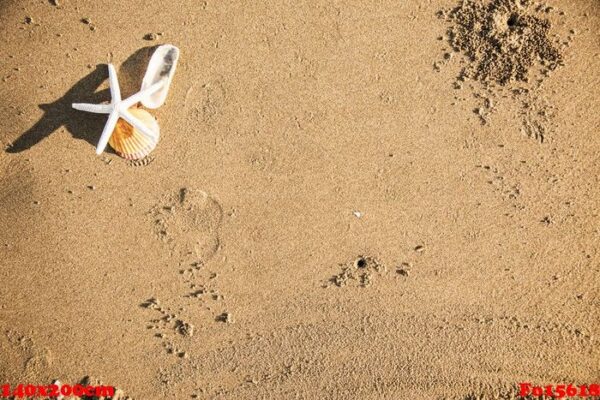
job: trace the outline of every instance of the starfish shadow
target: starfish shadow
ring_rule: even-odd
[[[98,65],[92,72],[78,82],[59,99],[52,103],[40,104],[39,108],[45,112],[42,118],[26,131],[5,150],[9,153],[18,153],[31,148],[62,126],[66,127],[75,138],[83,139],[92,145],[97,139],[97,132],[102,129],[105,118],[100,115],[88,116],[90,115],[82,115],[71,107],[72,103],[83,99],[100,102],[109,98],[108,90],[96,91],[106,78],[106,66]]]
[[[83,113],[72,108],[72,103],[80,102],[91,103],[98,103],[110,100],[110,94],[108,89],[97,91],[108,76],[106,64],[99,64],[93,71],[80,80],[59,99],[52,103],[42,104],[37,106],[44,111],[44,115],[30,128],[19,136],[5,151],[9,153],[20,153],[33,147],[58,129],[63,126],[70,132],[73,138],[87,141],[92,147],[96,147],[97,142],[106,121],[106,115]],[[156,46],[140,48],[124,62],[119,70],[123,77],[122,92],[133,92],[137,91],[149,59]]]

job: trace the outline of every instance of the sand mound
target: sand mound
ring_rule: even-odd
[[[552,42],[549,33],[551,25],[549,21],[531,14],[536,11],[528,0],[494,0],[487,3],[474,0],[463,0],[461,4],[448,13],[447,18],[453,24],[448,31],[449,40],[455,51],[463,52],[471,60],[462,72],[463,76],[484,82],[494,82],[503,85],[512,80],[528,81],[528,74],[539,64],[542,74],[555,69],[562,63],[562,55]]]

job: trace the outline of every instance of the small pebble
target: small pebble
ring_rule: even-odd
[[[176,328],[177,332],[183,336],[187,336],[189,337],[193,336],[194,330],[194,326],[186,322],[179,320],[178,322],[177,320]]]
[[[157,39],[157,34],[153,33],[149,33],[144,36],[144,40],[151,41],[153,41]]]
[[[231,313],[225,312],[223,313],[217,317],[217,321],[226,323],[228,324],[233,323],[233,318]]]

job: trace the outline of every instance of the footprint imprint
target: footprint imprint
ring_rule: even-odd
[[[0,348],[2,349],[3,359],[0,363],[4,370],[0,372],[0,378],[4,378],[4,373],[11,372],[16,376],[20,376],[24,379],[31,379],[38,376],[49,369],[53,362],[53,358],[49,349],[37,345],[31,337],[18,331],[10,329],[5,331],[0,337]]]
[[[165,244],[179,269],[181,283],[186,287],[184,295],[176,301],[168,301],[168,305],[162,305],[154,296],[141,304],[143,308],[154,310],[159,314],[150,320],[147,329],[151,330],[167,352],[182,358],[189,358],[187,339],[194,334],[194,325],[183,316],[188,308],[199,303],[210,312],[210,319],[215,318],[211,305],[220,304],[223,297],[215,287],[216,273],[206,268],[206,264],[220,248],[219,231],[223,213],[222,208],[218,202],[204,191],[184,188],[165,196],[149,213],[153,220],[156,237]]]
[[[219,117],[227,103],[227,94],[220,77],[215,77],[197,88],[195,84],[189,87],[184,99],[186,110],[189,106],[188,114],[208,125],[211,126],[218,122]]]
[[[174,354],[181,358],[188,358],[188,352],[183,350],[184,344],[181,340],[178,340],[176,336],[184,338],[192,337],[195,329],[194,325],[184,320],[176,313],[172,311],[172,309],[161,304],[158,299],[153,297],[140,304],[140,306],[147,309],[154,310],[159,313],[160,317],[152,319],[146,328],[154,332],[154,337],[160,340],[162,346],[168,354]]]
[[[220,248],[219,231],[223,213],[222,208],[218,202],[204,191],[187,188],[183,188],[176,193],[166,196],[163,202],[154,208],[150,213],[154,218],[154,226],[157,237],[169,246],[172,255],[179,257],[179,262],[191,262],[197,260],[207,262]]]

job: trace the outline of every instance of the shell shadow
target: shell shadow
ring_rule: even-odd
[[[119,69],[119,81],[122,93],[124,97],[135,93],[140,90],[142,79],[144,75],[150,59],[152,55],[158,46],[147,46],[139,49],[130,56],[124,61]]]
[[[4,150],[8,153],[19,153],[29,149],[37,144],[61,127],[65,127],[71,134],[73,138],[87,141],[91,146],[95,147],[106,120],[106,115],[87,113],[72,109],[72,103],[78,102],[89,103],[100,103],[104,101],[110,101],[109,89],[97,90],[108,77],[108,72],[106,64],[98,64],[94,70],[75,84],[60,98],[52,103],[38,105],[44,112],[43,116],[31,127],[20,135],[14,142]],[[126,96],[139,90],[144,72],[155,46],[140,49],[130,56],[119,68],[119,78],[122,94]]]

